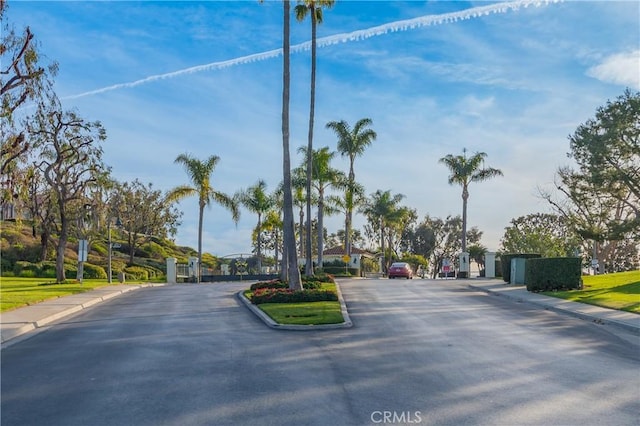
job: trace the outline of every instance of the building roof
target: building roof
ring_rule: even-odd
[[[346,251],[344,247],[340,246],[336,246],[336,247],[329,248],[323,251],[323,255],[345,255]],[[367,251],[354,247],[351,248],[351,253],[354,254],[368,255],[371,256],[371,255],[372,254]]]

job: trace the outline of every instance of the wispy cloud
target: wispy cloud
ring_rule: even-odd
[[[360,41],[373,37],[381,36],[391,33],[409,31],[429,26],[448,24],[464,20],[479,18],[492,14],[509,12],[532,6],[537,7],[559,2],[563,0],[518,0],[471,8],[462,11],[433,15],[427,15],[406,20],[397,21],[361,30],[319,38],[316,45],[321,48],[339,44]],[[154,75],[132,82],[116,84],[98,89],[64,97],[65,100],[80,98],[126,88],[131,88],[156,81],[162,80],[205,71],[218,70],[234,66],[275,58],[282,54],[282,49],[280,48],[259,53],[243,56],[229,60],[210,63],[187,68],[168,73]],[[310,49],[311,41],[291,46],[291,53],[301,52]]]
[[[616,84],[625,85],[635,89],[640,89],[640,50],[636,50],[630,52],[618,53],[605,58],[603,62],[591,68],[587,71],[587,75],[602,81]]]

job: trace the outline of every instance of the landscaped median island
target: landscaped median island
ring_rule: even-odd
[[[304,290],[291,290],[286,282],[279,280],[262,281],[254,284],[243,293],[245,298],[266,314],[276,323],[282,325],[293,325],[310,326],[334,324],[341,324],[345,323],[342,306],[339,298],[337,285],[331,275],[325,274],[311,277],[303,277]]]

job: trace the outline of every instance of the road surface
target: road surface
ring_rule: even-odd
[[[640,347],[636,337],[582,320],[475,291],[454,280],[367,280],[343,280],[341,286],[354,327],[347,329],[305,332],[269,329],[235,298],[235,293],[246,286],[241,283],[180,285],[142,289],[113,299],[66,320],[41,333],[3,349],[1,367],[1,425],[8,425],[353,425],[398,424],[443,425],[631,425],[640,424]]]

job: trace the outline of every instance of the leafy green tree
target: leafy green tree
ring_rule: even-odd
[[[279,255],[282,251],[282,219],[279,210],[272,209],[268,211],[262,224],[262,231],[264,235],[263,243],[264,242],[265,249],[274,251],[275,265],[278,266]]]
[[[428,267],[428,260],[424,256],[417,254],[408,253],[404,253],[401,258],[401,261],[409,263],[416,274],[420,271],[426,270]]]
[[[501,251],[507,253],[537,253],[545,257],[555,257],[574,256],[581,245],[581,238],[573,231],[565,218],[556,214],[540,213],[535,213],[512,219],[509,226],[505,228],[505,232],[501,240]]]
[[[542,197],[547,200],[556,212],[563,217],[574,232],[584,240],[583,247],[585,253],[591,252],[591,259],[604,264],[612,264],[614,259],[619,259],[622,252],[626,251],[626,241],[633,241],[638,252],[638,233],[619,224],[632,222],[634,218],[628,217],[634,213],[623,206],[624,202],[601,194],[601,187],[595,184],[586,176],[567,167],[563,167],[558,170],[555,186],[558,192],[559,196],[549,191],[542,191]],[[615,261],[619,264],[632,263],[636,262],[625,262]]]
[[[345,214],[345,249],[347,254],[351,255],[351,238],[353,214],[354,209],[358,207],[363,198],[359,195],[363,193],[364,189],[356,182],[354,168],[355,159],[363,154],[367,147],[376,139],[377,135],[375,131],[369,128],[372,124],[371,118],[364,118],[357,121],[352,129],[347,122],[343,120],[337,121],[332,121],[326,124],[326,127],[333,130],[336,134],[338,138],[337,148],[341,155],[349,157],[349,165],[348,184],[345,190],[344,204]]]
[[[137,179],[131,182],[117,183],[116,188],[110,201],[116,217],[120,219],[121,225],[121,232],[125,234],[129,253],[129,265],[133,265],[136,249],[149,242],[154,238],[164,239],[175,235],[181,214],[173,207],[173,203],[175,195],[165,194],[161,191],[153,188],[153,183],[144,184]],[[201,256],[199,261],[201,265]]]
[[[311,67],[310,90],[310,106],[308,136],[307,153],[311,154],[313,150],[314,118],[315,110],[315,94],[317,43],[317,24],[323,23],[323,8],[331,8],[335,1],[333,0],[299,0],[294,10],[296,18],[299,22],[303,21],[307,16],[310,16],[311,26]],[[312,160],[309,154],[306,159],[306,170],[307,218],[311,218],[311,202]],[[305,272],[307,276],[313,276],[313,268],[311,258],[311,221],[308,219],[306,228],[307,250]]]
[[[482,275],[485,268],[485,264],[484,257],[487,251],[486,247],[480,244],[473,244],[468,246],[469,260],[475,262],[478,266]]]
[[[106,133],[100,122],[87,122],[73,111],[61,111],[55,99],[47,109],[39,109],[29,128],[29,137],[39,149],[39,157],[35,166],[42,174],[46,182],[56,207],[54,213],[58,216],[49,223],[55,227],[55,232],[49,232],[48,235],[57,235],[56,248],[56,282],[61,283],[66,281],[64,266],[65,252],[71,229],[85,212],[82,207],[86,190],[105,172],[106,168],[102,161],[102,148],[100,143],[106,139]]]
[[[462,155],[455,155],[450,154],[438,160],[448,168],[451,174],[448,179],[449,184],[459,184],[462,188],[463,212],[462,211],[461,251],[466,253],[467,245],[467,241],[466,237],[467,231],[467,204],[469,196],[468,188],[470,183],[475,182],[482,182],[497,176],[501,176],[504,174],[498,169],[483,166],[487,154],[483,152],[477,152],[469,158],[465,147]]]
[[[575,160],[583,177],[598,187],[600,196],[616,199],[622,203],[622,207],[632,212],[626,222],[617,225],[621,230],[640,229],[640,92],[633,93],[627,89],[625,93],[612,102],[608,102],[605,106],[597,109],[595,118],[588,120],[578,127],[574,134],[569,137],[571,151],[568,155]]]
[[[266,189],[266,182],[263,180],[259,180],[256,184],[238,193],[237,198],[241,204],[251,212],[257,214],[258,218],[256,240],[257,238],[257,267],[260,274],[262,270],[261,244],[262,224],[262,219],[265,214],[274,207],[276,201],[272,194],[269,194]]]
[[[577,169],[566,166],[559,168],[554,188],[557,192],[541,190],[542,197],[547,200],[558,214],[564,217],[577,234],[590,243],[592,251],[591,258],[606,266],[600,269],[618,270],[637,263],[637,253],[640,246],[640,197],[640,150],[639,146],[640,124],[640,94],[627,90],[622,96],[598,109],[594,118],[579,126],[575,133],[569,137],[571,150],[568,155],[576,161]],[[628,250],[629,241],[635,246],[635,250]],[[629,259],[623,260],[626,253],[631,253]]]
[[[198,260],[200,265],[202,261],[202,239],[204,208],[215,202],[222,206],[231,212],[234,222],[237,223],[240,217],[240,213],[237,202],[230,196],[214,188],[211,181],[211,176],[220,160],[218,156],[213,155],[202,161],[188,154],[180,154],[175,160],[175,164],[182,164],[193,185],[181,185],[169,191],[167,195],[167,200],[171,202],[178,201],[194,195],[198,196],[199,215],[198,226]]]
[[[456,254],[461,251],[461,242],[460,235],[462,228],[462,221],[460,216],[448,216],[444,219],[433,217],[426,215],[416,228],[419,232],[420,237],[423,241],[421,254],[428,259],[432,269],[432,277],[436,278],[439,270],[442,268],[444,259],[448,259],[457,262]],[[473,226],[466,234],[466,239],[473,245],[478,244],[483,233]]]

